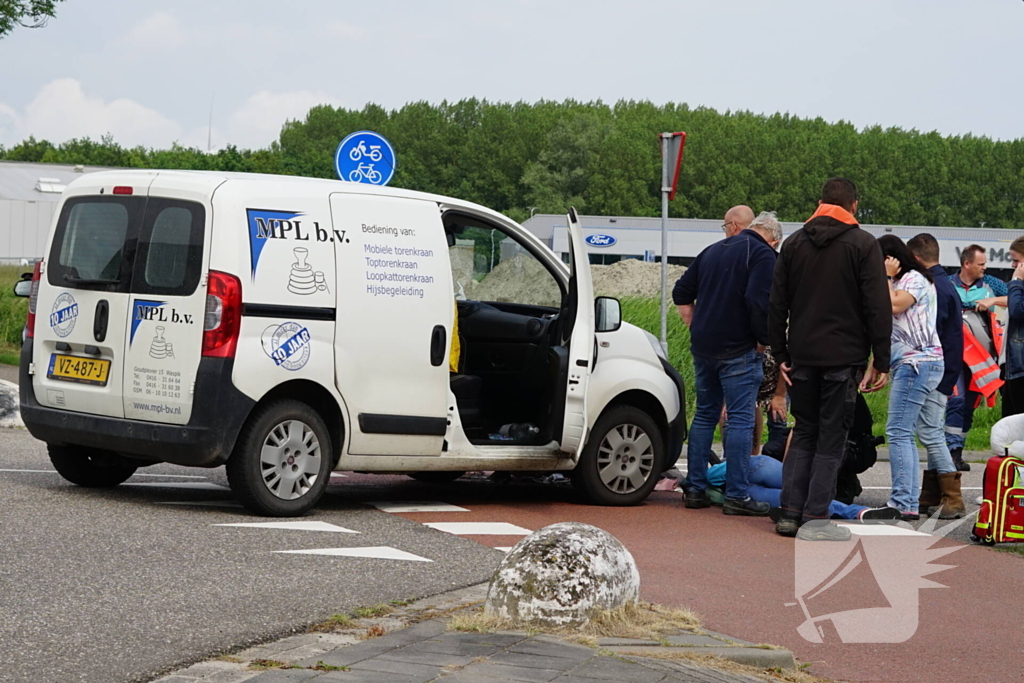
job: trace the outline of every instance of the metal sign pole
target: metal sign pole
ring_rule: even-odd
[[[661,185],[662,195],[661,250],[661,290],[660,321],[660,338],[661,344],[666,354],[668,353],[667,332],[668,247],[667,231],[669,196],[672,189],[670,185],[670,166],[669,142],[672,137],[672,133],[661,133],[662,162],[662,181]]]

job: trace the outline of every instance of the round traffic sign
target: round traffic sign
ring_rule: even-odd
[[[339,178],[347,181],[378,185],[386,185],[395,174],[396,158],[393,147],[383,136],[371,131],[358,131],[347,136],[338,146],[335,156],[335,167]]]

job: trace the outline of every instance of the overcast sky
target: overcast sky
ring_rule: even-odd
[[[1013,0],[443,0],[418,1],[280,0],[65,0],[46,29],[17,29],[0,43],[0,143],[9,146],[31,135],[53,141],[110,133],[121,144],[165,147],[174,142],[206,148],[211,100],[213,146],[264,147],[276,138],[285,119],[301,117],[318,102],[359,109],[370,101],[393,109],[411,101],[476,97],[499,101],[638,99],[769,113],[782,112],[834,120],[1008,139],[1024,137],[1022,66],[1024,2]]]

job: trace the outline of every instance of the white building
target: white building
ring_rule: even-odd
[[[30,262],[42,257],[55,209],[65,186],[82,173],[111,170],[100,167],[0,161],[0,263],[12,263]]]
[[[628,258],[660,260],[661,242],[661,218],[629,217],[581,216],[592,263],[605,264]],[[907,226],[861,225],[874,235],[893,234],[905,240],[923,232],[931,233],[940,243],[940,263],[947,268],[959,268],[959,252],[970,244],[977,244],[987,249],[990,270],[1011,269],[1009,245],[1024,233],[1005,229]],[[722,221],[709,219],[676,219],[668,220],[668,251],[670,263],[687,265],[706,247],[723,238]],[[523,225],[567,261],[568,255],[566,215],[536,214]],[[781,223],[787,236],[801,227],[802,223]]]

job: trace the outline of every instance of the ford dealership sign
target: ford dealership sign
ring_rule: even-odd
[[[588,245],[596,247],[608,247],[613,245],[617,242],[616,238],[610,235],[598,234],[593,234],[586,237],[585,241]]]

